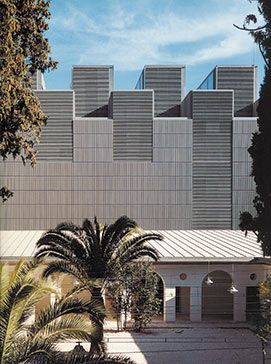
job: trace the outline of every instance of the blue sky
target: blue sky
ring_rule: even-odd
[[[50,9],[52,16],[49,22],[49,31],[45,33],[50,42],[53,59],[59,62],[58,69],[45,75],[46,89],[70,89],[72,65],[114,65],[114,89],[134,89],[143,66],[153,64],[167,64],[186,65],[186,91],[197,88],[210,71],[217,65],[246,65],[257,64],[259,71],[259,84],[263,76],[263,62],[260,54],[251,37],[245,31],[239,31],[233,27],[233,22],[241,26],[246,15],[250,13],[257,13],[256,1],[251,3],[247,0],[69,0],[52,0]]]

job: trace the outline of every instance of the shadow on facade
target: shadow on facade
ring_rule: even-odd
[[[108,105],[103,105],[103,106],[96,109],[84,115],[83,117],[108,117]]]
[[[164,112],[161,113],[156,116],[157,117],[180,117],[180,105],[175,105],[174,107],[170,108]]]

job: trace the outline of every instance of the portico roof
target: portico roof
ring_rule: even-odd
[[[176,263],[180,262],[187,263],[208,261],[227,262],[267,262],[263,257],[263,253],[255,235],[250,231],[246,237],[243,232],[230,230],[165,230],[161,231],[154,231],[164,237],[164,241],[151,241],[149,244],[157,249],[159,253],[161,263]],[[0,231],[0,250],[1,260],[10,261],[15,261],[21,258],[29,258],[33,256],[35,249],[35,244],[45,231]]]
[[[260,245],[257,241],[257,238],[253,232],[249,232],[246,237],[244,232],[231,230],[167,230],[165,231],[155,231],[164,236],[164,241],[157,241],[151,242],[151,245],[159,251],[161,262],[185,262],[189,263],[194,262],[210,261],[225,262],[249,262],[257,258],[261,258],[264,262],[263,253]]]

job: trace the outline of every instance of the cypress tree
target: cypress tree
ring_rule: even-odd
[[[258,19],[253,15],[248,15],[242,29],[249,31],[258,45],[265,62],[265,70],[264,79],[260,89],[260,96],[257,110],[258,116],[257,122],[258,130],[252,135],[252,144],[249,148],[248,151],[252,158],[252,168],[251,175],[254,179],[256,186],[256,195],[253,201],[253,204],[256,210],[256,215],[252,216],[249,212],[244,212],[240,214],[240,225],[241,230],[246,231],[251,230],[257,235],[259,243],[260,241],[265,255],[271,255],[271,73],[271,4],[270,0],[258,0],[258,8],[259,12],[264,18],[265,24],[255,29],[250,29],[246,27],[251,21],[256,23]]]

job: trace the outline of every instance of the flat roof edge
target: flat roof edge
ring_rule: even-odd
[[[114,65],[72,65],[72,68],[114,68]]]

